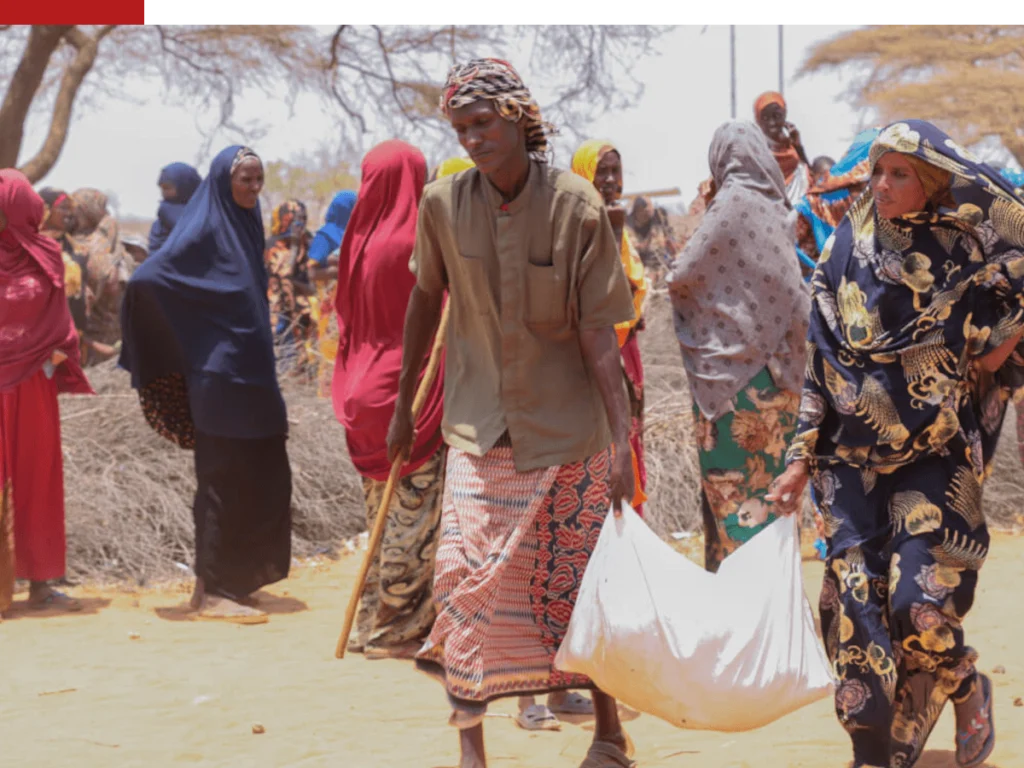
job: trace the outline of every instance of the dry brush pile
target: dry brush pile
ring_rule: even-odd
[[[126,374],[107,363],[87,371],[98,393],[97,397],[64,397],[61,401],[67,505],[69,574],[72,578],[145,584],[187,575],[192,561],[193,529],[191,507],[195,484],[191,452],[182,451],[153,433],[144,420]],[[647,384],[648,521],[660,534],[696,530],[700,525],[697,460],[691,436],[693,422],[687,384],[673,330],[669,305],[663,294],[656,292],[650,302],[646,330],[641,337]],[[343,431],[337,423],[330,402],[317,397],[312,389],[286,387],[291,432],[288,447],[293,473],[293,551],[297,557],[335,553],[344,541],[366,529],[361,481],[349,461]],[[1012,411],[985,496],[987,518],[995,528],[1017,528],[1024,522],[1021,513],[1024,496],[1024,475],[1019,458]]]
[[[192,452],[179,449],[153,432],[145,422],[126,373],[108,364],[87,369],[98,396],[61,398],[67,510],[69,577],[99,581],[126,581],[142,584],[188,575],[193,555],[192,500],[195,490]],[[293,552],[296,558],[332,552],[345,540],[366,529],[361,482],[347,458],[344,434],[334,417],[330,402],[317,398],[314,390],[286,388],[291,432],[288,447],[293,473]]]

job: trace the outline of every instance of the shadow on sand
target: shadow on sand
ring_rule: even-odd
[[[27,599],[14,602],[2,617],[4,621],[23,619],[39,619],[72,616],[94,615],[110,605],[111,601],[106,598],[78,598],[81,608],[77,611],[70,611],[59,606],[50,606],[37,608],[29,605]]]

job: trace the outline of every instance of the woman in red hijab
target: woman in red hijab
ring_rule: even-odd
[[[345,430],[351,461],[363,479],[368,525],[372,526],[391,467],[387,456],[386,435],[398,393],[405,315],[415,278],[408,266],[414,245],[419,200],[427,178],[427,164],[420,150],[394,139],[376,146],[363,159],[360,192],[341,243],[335,304],[339,329],[339,342],[332,387],[334,411]],[[390,502],[388,523],[380,551],[369,572],[349,651],[364,652],[367,658],[412,658],[435,621],[432,586],[444,478],[445,450],[440,431],[444,381],[439,375],[417,420],[415,445]]]
[[[79,611],[80,604],[47,584],[65,574],[65,517],[58,392],[93,394],[79,363],[78,337],[70,314],[64,288],[65,269],[59,244],[39,232],[44,217],[44,204],[22,172],[11,169],[0,170],[0,614],[11,606],[15,578],[30,580],[29,606],[36,608],[55,607]]]

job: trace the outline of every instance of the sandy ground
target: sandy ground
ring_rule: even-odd
[[[287,582],[263,593],[265,605],[274,615],[267,626],[241,627],[191,621],[184,607],[185,589],[132,593],[78,589],[87,609],[78,615],[47,615],[27,611],[17,604],[13,617],[0,625],[0,764],[26,767],[127,768],[131,766],[376,767],[446,768],[457,764],[456,732],[446,725],[445,697],[439,686],[402,661],[366,662],[360,655],[337,661],[332,654],[358,559],[351,556],[336,563],[305,565]],[[824,700],[759,731],[737,734],[680,731],[650,716],[625,712],[640,766],[699,766],[703,768],[770,768],[848,766],[848,741]],[[1013,705],[1024,693],[1024,653],[1018,641],[1024,631],[1020,592],[1024,579],[1024,539],[998,535],[984,571],[976,604],[967,624],[970,642],[980,650],[983,670],[994,673],[999,744],[988,766],[1004,768],[1024,767],[1024,707]],[[485,726],[491,767],[575,768],[585,752],[593,730],[591,722],[565,723],[560,733],[528,733],[515,728],[513,701],[494,704]],[[952,768],[953,725],[949,707],[919,768]],[[804,566],[810,595],[815,602],[822,565],[808,561]],[[254,735],[253,725],[262,724],[266,733]]]

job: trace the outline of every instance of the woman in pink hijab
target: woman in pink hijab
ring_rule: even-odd
[[[65,574],[65,518],[58,392],[93,394],[80,365],[77,333],[70,314],[64,288],[64,266],[59,244],[39,232],[45,205],[22,172],[11,169],[0,170],[0,614],[11,606],[15,578],[30,580],[29,606],[34,608],[57,607],[72,611],[82,608],[77,601],[53,589],[48,583]]]

